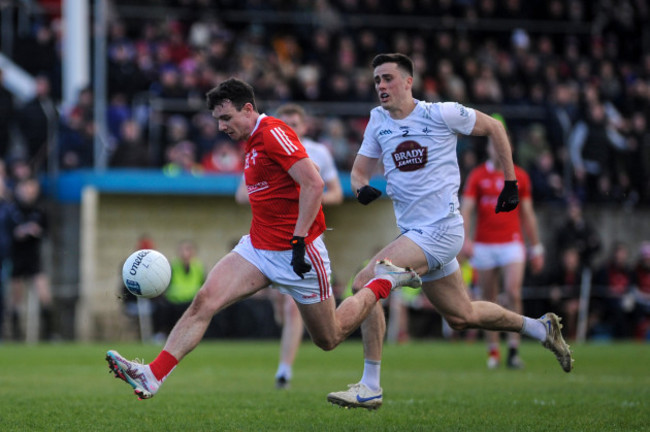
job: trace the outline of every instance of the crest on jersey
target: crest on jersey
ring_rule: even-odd
[[[393,160],[397,169],[401,171],[414,171],[423,168],[426,164],[428,160],[428,150],[426,147],[422,147],[419,143],[409,140],[410,141],[405,141],[398,145],[392,155]]]

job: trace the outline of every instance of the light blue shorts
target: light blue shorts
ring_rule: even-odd
[[[423,227],[413,228],[403,231],[401,235],[403,235],[415,242],[422,250],[426,257],[429,269],[427,273],[420,276],[423,282],[438,280],[453,273],[459,269],[459,264],[456,258],[462,247],[464,239],[464,230],[462,218],[445,219],[433,225]]]
[[[330,297],[332,293],[330,281],[331,270],[328,253],[321,235],[311,243],[306,245],[305,261],[311,264],[312,269],[303,275],[303,280],[294,271],[291,265],[292,249],[280,251],[256,249],[252,244],[249,235],[244,235],[233,250],[259,269],[271,282],[273,287],[284,293],[293,297],[298,303],[307,304],[319,303]]]

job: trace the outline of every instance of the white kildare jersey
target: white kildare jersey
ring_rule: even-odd
[[[327,147],[323,144],[314,141],[308,138],[304,137],[300,140],[308,154],[308,155],[314,162],[318,166],[320,175],[324,182],[328,182],[332,180],[338,179],[338,172],[332,155]]]
[[[387,183],[387,193],[393,202],[398,227],[403,231],[414,228],[431,225],[442,219],[452,217],[460,217],[458,193],[460,185],[460,174],[456,151],[458,133],[469,135],[475,126],[476,112],[472,109],[455,102],[433,103],[415,100],[417,106],[406,118],[399,120],[392,119],[388,111],[381,107],[374,108],[371,113],[359,154],[372,158],[381,158]]]

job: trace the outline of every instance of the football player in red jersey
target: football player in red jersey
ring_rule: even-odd
[[[325,188],[322,198],[322,205],[337,205],[343,203],[343,193],[334,159],[326,145],[314,141],[306,136],[308,128],[306,111],[299,105],[292,103],[287,103],[280,106],[276,112],[276,117],[292,128],[305,148],[309,156],[319,169],[319,173],[325,184]],[[304,325],[295,301],[288,295],[280,294],[279,290],[273,290],[272,297],[276,322],[282,326],[279,363],[275,376],[276,388],[281,389],[289,388],[293,373],[293,365],[304,334]],[[235,194],[236,201],[241,204],[249,204],[249,197],[245,181],[243,178]]]
[[[531,246],[528,253],[533,273],[541,272],[544,264],[544,249],[539,238],[537,222],[533,207],[530,183],[527,173],[520,167],[515,165],[515,174],[519,185],[520,206],[509,213],[494,213],[494,206],[504,181],[504,175],[493,143],[489,140],[487,149],[488,160],[475,168],[469,173],[463,194],[461,205],[461,213],[465,222],[465,240],[461,253],[468,258],[476,272],[478,285],[485,300],[496,302],[502,277],[508,308],[520,314],[524,312],[521,293],[526,261],[526,252],[522,228]],[[518,353],[521,337],[521,333],[511,332],[508,336],[508,347],[507,368],[520,369],[523,365]],[[486,331],[486,338],[488,342],[488,368],[493,369],[500,365],[499,332]],[[472,219],[475,219],[474,241],[471,236]]]
[[[321,235],[326,227],[321,205],[324,183],[317,169],[293,130],[280,120],[258,112],[252,86],[232,77],[206,93],[208,105],[221,130],[235,141],[245,141],[245,180],[252,212],[251,228],[235,248],[215,265],[189,307],[173,328],[162,351],[151,363],[145,365],[127,360],[114,350],[108,350],[106,358],[115,376],[130,384],[140,399],[152,398],[169,374],[183,358],[199,344],[213,316],[222,309],[272,284],[277,289],[292,296],[297,304],[307,329],[316,345],[325,350],[333,349],[358,327],[380,298],[386,298],[392,289],[402,286],[420,286],[420,277],[412,270],[398,267],[387,261],[376,262],[375,277],[353,296],[348,298],[336,308],[330,284],[330,260]]]

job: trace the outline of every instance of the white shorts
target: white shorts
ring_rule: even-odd
[[[459,264],[456,258],[462,247],[464,239],[464,230],[462,218],[451,218],[440,222],[430,226],[409,229],[403,232],[402,234],[416,243],[423,251],[426,257],[429,269],[427,273],[421,276],[422,281],[424,282],[437,280],[452,274],[460,268]]]
[[[298,303],[305,304],[319,303],[330,297],[332,293],[330,278],[331,273],[329,255],[321,236],[311,243],[306,245],[305,261],[311,264],[312,269],[303,275],[303,280],[294,272],[290,263],[292,258],[292,250],[278,251],[257,249],[253,247],[249,235],[244,235],[233,250],[255,266],[264,274],[279,291],[292,296]]]
[[[502,267],[509,264],[525,262],[526,253],[524,244],[518,241],[504,243],[474,243],[473,255],[470,260],[472,267],[477,270],[487,270]]]

